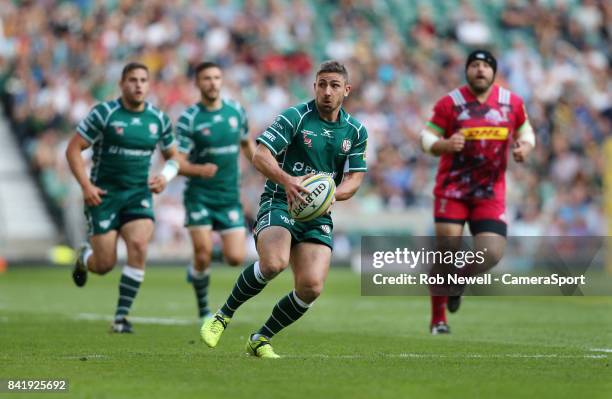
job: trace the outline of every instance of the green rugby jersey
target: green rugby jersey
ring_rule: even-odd
[[[239,193],[240,175],[239,165],[240,143],[248,139],[248,123],[246,115],[242,107],[237,102],[229,100],[222,100],[222,106],[217,110],[209,110],[200,102],[193,105],[181,114],[176,125],[180,152],[188,154],[190,162],[199,164],[208,163],[214,163],[219,167],[213,178],[190,177],[187,182],[185,196],[195,195],[204,203],[212,206],[239,203],[240,199]]]
[[[293,176],[298,176],[312,173],[323,173],[332,177],[338,186],[345,172],[365,172],[367,168],[366,163],[367,129],[341,107],[337,122],[329,122],[321,119],[315,105],[315,100],[312,101],[289,108],[280,114],[272,125],[259,136],[256,141],[268,147],[275,156],[281,168],[287,173]],[[286,202],[286,196],[283,187],[267,179],[262,200],[272,199]]]
[[[156,146],[160,145],[161,150],[166,150],[174,145],[174,139],[171,122],[168,116],[160,110],[147,102],[143,111],[135,112],[125,109],[120,99],[97,104],[77,127],[78,134],[93,145],[93,163],[90,178],[94,184],[120,188],[131,188],[147,185],[151,158]]]

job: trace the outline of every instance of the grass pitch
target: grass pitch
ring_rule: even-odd
[[[422,398],[612,398],[612,297],[561,298],[551,297],[467,297],[457,315],[450,315],[451,336],[428,335],[429,299],[421,297],[360,297],[359,277],[346,269],[332,270],[323,295],[302,319],[273,338],[274,348],[283,358],[277,361],[250,358],[242,354],[247,335],[264,323],[276,301],[292,288],[291,272],[286,271],[259,295],[239,309],[216,350],[210,349],[200,342],[193,290],[185,281],[184,268],[150,268],[132,311],[135,335],[112,335],[107,332],[117,299],[118,270],[104,277],[91,276],[83,290],[72,285],[67,268],[12,268],[0,276],[0,378],[68,378],[71,386],[67,394],[31,394],[36,398],[43,396],[91,398],[168,398],[181,397],[214,398]],[[211,278],[211,302],[214,309],[225,299],[239,270],[216,266]],[[0,393],[0,397],[25,397],[29,395]]]

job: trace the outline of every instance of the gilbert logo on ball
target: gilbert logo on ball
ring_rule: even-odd
[[[336,185],[334,181],[331,177],[324,174],[317,174],[303,181],[302,186],[308,190],[309,194],[303,196],[305,203],[298,202],[290,209],[290,213],[293,219],[300,222],[312,220],[324,214],[328,209],[334,197]]]

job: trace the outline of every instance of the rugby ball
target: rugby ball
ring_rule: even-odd
[[[324,174],[317,174],[303,181],[302,186],[308,190],[310,194],[301,194],[305,200],[305,203],[299,202],[294,205],[290,210],[290,214],[293,219],[300,222],[305,222],[316,218],[324,214],[328,209],[334,197],[336,187],[334,181],[331,177]]]

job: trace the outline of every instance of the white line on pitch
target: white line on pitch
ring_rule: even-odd
[[[612,353],[612,348],[593,348],[589,350],[595,352],[599,352]]]
[[[570,355],[548,354],[494,354],[490,355],[478,354],[464,354],[450,355],[440,354],[410,353],[388,354],[378,353],[380,354],[366,355],[327,355],[323,354],[284,356],[288,358],[318,358],[341,359],[370,359],[374,357],[397,358],[469,358],[482,359],[505,358],[516,358],[539,359],[555,358],[560,359],[578,359],[582,358],[593,359],[606,359],[607,355]]]
[[[71,356],[65,356],[62,358],[67,359],[81,359],[85,360],[94,359],[106,359],[110,358],[109,356],[98,354],[83,354],[85,355]]]
[[[130,317],[129,320],[140,324],[170,325],[191,325],[199,323],[195,320],[183,319],[170,318],[148,317]],[[78,320],[101,321],[112,321],[115,317],[108,315],[104,315],[92,313],[81,313],[76,315],[75,319]]]

